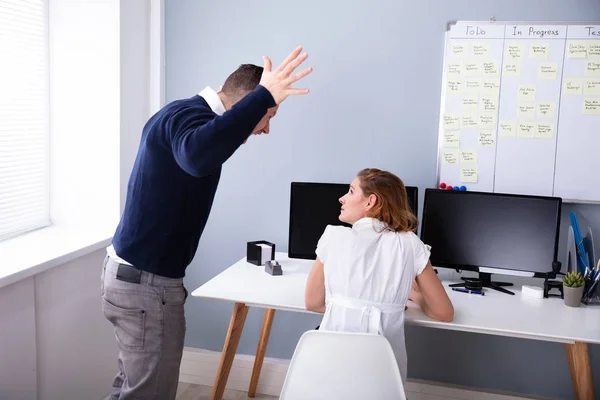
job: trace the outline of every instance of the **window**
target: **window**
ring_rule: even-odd
[[[0,202],[0,241],[34,229],[49,225],[49,74],[48,59],[48,10],[46,0],[0,0]]]

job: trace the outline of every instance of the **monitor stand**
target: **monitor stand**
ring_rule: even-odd
[[[508,282],[492,282],[490,273],[485,273],[479,272],[479,278],[482,282],[482,286],[502,292],[511,295],[515,293],[503,288],[503,286],[513,286],[513,284]],[[465,283],[460,283],[456,284],[452,284],[448,286],[452,287],[465,287]],[[466,278],[460,278],[464,280]]]

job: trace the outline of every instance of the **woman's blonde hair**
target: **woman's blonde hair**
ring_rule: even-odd
[[[360,181],[360,186],[366,198],[372,194],[377,197],[377,201],[374,207],[369,212],[367,216],[382,221],[392,230],[398,232],[402,232],[411,231],[416,232],[419,221],[409,206],[407,192],[404,183],[400,178],[389,172],[373,168],[370,168],[361,170],[357,175]]]

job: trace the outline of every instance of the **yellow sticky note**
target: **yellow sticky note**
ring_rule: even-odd
[[[583,80],[578,78],[565,78],[564,85],[564,90],[565,94],[572,95],[579,95],[583,93],[582,86],[583,88]]]
[[[508,43],[507,46],[507,58],[513,61],[518,61],[522,60],[523,56],[523,45],[520,43]]]
[[[460,129],[460,120],[458,115],[452,114],[444,114],[443,118],[443,122],[444,130],[455,130]]]
[[[533,59],[538,59],[543,60],[547,59],[549,51],[549,45],[546,43],[533,43],[535,44],[531,44],[530,51],[530,58]]]
[[[478,125],[478,120],[476,115],[467,114],[462,116],[461,127],[463,129],[472,129],[477,127]]]
[[[480,106],[480,110],[484,112],[494,112],[498,111],[498,103],[497,98],[498,97],[494,96],[482,95],[484,96],[481,96]]]
[[[458,164],[459,154],[459,150],[457,149],[455,150],[447,150],[443,151],[442,158],[443,156],[443,164]]]
[[[537,123],[534,135],[535,138],[540,139],[550,139],[552,138],[554,134],[555,124],[553,123]]]
[[[472,51],[471,53],[474,58],[487,58],[489,57],[490,49],[490,44],[487,42],[477,42],[472,44]]]
[[[449,79],[447,82],[447,88],[449,93],[460,93],[462,89],[463,82],[461,80],[455,79]]]
[[[535,108],[536,110],[535,104],[531,103],[527,103],[529,104],[519,104],[517,110],[517,115],[518,119],[523,120],[535,119]]]
[[[539,74],[539,78],[541,79],[552,80],[556,80],[557,78],[557,73],[558,67],[557,63],[541,63],[540,65]]]
[[[477,164],[477,151],[475,150],[461,150],[460,153],[460,160],[461,164]]]
[[[556,111],[557,107],[556,102],[543,102],[538,104],[537,111],[537,117],[540,118],[554,118],[556,115]]]
[[[458,42],[452,42],[451,44],[451,48],[450,53],[453,57],[460,58],[464,57],[465,56],[467,52],[467,48],[466,44]]]
[[[586,79],[583,88],[583,94],[586,95],[600,95],[600,78],[596,79]]]
[[[496,127],[496,114],[494,113],[485,113],[481,112],[479,118],[479,128],[484,129],[495,129]]]
[[[462,101],[461,110],[463,114],[476,113],[477,113],[478,107],[478,97],[476,96],[466,96],[462,98]]]
[[[498,94],[500,90],[500,81],[497,79],[483,79],[482,82],[483,85],[482,90],[483,92],[490,93]]]
[[[600,58],[600,40],[590,40],[589,42],[588,40],[587,52],[587,56],[590,58]]]
[[[478,142],[480,146],[485,147],[493,146],[495,143],[495,132],[493,131],[480,131],[479,134]]]
[[[600,60],[596,61],[592,60],[593,61],[588,61],[586,65],[585,76],[600,76]]]
[[[476,183],[478,180],[478,171],[477,167],[461,167],[461,172],[460,181],[466,183]]]
[[[516,123],[513,121],[500,121],[499,126],[499,135],[505,137],[515,137],[516,135]]]
[[[473,77],[483,75],[483,67],[482,63],[478,62],[466,62],[464,66],[464,68],[465,76],[469,77]]]
[[[450,131],[448,132],[444,132],[444,147],[450,147],[454,148],[454,147],[458,148],[459,146],[460,140],[460,136],[459,131]]]
[[[587,42],[583,40],[569,40],[567,43],[567,50],[566,48],[568,58],[587,58]]]
[[[449,78],[452,77],[457,77],[462,75],[463,65],[462,61],[452,61],[447,64],[447,74]]]
[[[483,62],[483,69],[484,75],[490,77],[494,77],[498,76],[499,72],[498,65],[497,63],[493,61],[488,61],[490,62]]]
[[[504,65],[504,68],[503,77],[520,77],[521,73],[521,63],[519,62],[514,62],[512,63],[508,63]]]
[[[600,98],[586,98],[584,99],[583,110],[583,114],[590,115],[600,115]]]
[[[519,89],[518,100],[522,102],[525,101],[535,101],[536,90],[535,86],[529,86],[523,85],[525,86],[520,86]]]
[[[519,122],[518,127],[517,135],[518,137],[527,138],[533,138],[534,136],[535,127],[535,123],[531,122]]]
[[[464,92],[467,93],[476,94],[480,92],[482,86],[482,82],[481,79],[466,78],[464,81]]]

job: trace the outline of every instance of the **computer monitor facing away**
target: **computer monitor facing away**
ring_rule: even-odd
[[[349,191],[349,184],[325,183],[291,182],[289,234],[288,253],[289,258],[316,259],[315,251],[319,240],[327,225],[338,225],[349,226],[338,219],[341,206],[338,199]],[[418,187],[407,187],[408,201],[413,212],[417,215],[418,193]]]
[[[562,203],[561,198],[476,192],[451,191],[426,188],[421,229],[421,240],[432,247],[430,260],[433,266],[464,270],[478,271],[485,286],[507,293],[514,294],[500,287],[511,284],[491,282],[490,273],[510,275],[545,277],[552,269],[552,263],[556,260],[557,254],[561,207]]]

